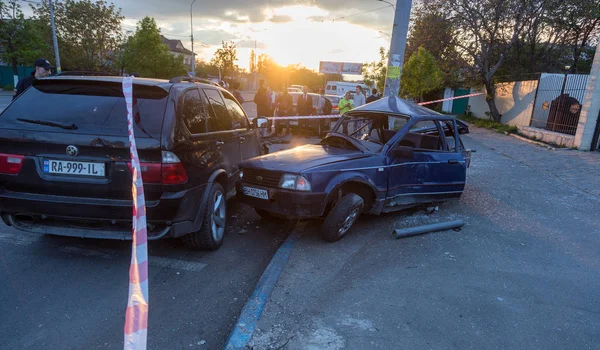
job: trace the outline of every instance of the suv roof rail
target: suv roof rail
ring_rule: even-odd
[[[180,83],[184,82],[197,83],[202,83],[209,84],[217,86],[221,86],[220,85],[210,80],[201,78],[185,76],[180,76],[182,77],[175,77],[170,79],[169,82],[172,83]]]
[[[118,75],[109,72],[95,71],[62,71],[59,73],[55,75],[58,76],[116,76]]]

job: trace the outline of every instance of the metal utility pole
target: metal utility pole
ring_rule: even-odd
[[[190,14],[191,34],[191,41],[192,61],[192,66],[191,64],[192,72],[192,76],[196,76],[195,68],[195,64],[194,45],[193,24],[193,4],[198,0],[193,0],[190,6]]]
[[[394,23],[390,47],[386,80],[384,94],[386,96],[398,96],[400,89],[400,81],[406,46],[410,15],[412,4],[412,0],[397,0],[395,10]]]
[[[60,73],[61,71],[61,66],[59,52],[58,44],[57,40],[55,24],[55,20],[52,0],[49,0],[49,5],[51,20],[52,33],[53,37],[53,42],[55,54],[56,66],[56,73]]]

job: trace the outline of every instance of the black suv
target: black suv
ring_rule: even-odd
[[[80,77],[66,76],[38,80],[0,114],[0,213],[4,222],[22,231],[92,238],[130,239],[132,210],[131,175],[125,99],[122,92],[122,79],[117,77]],[[133,96],[134,129],[142,170],[147,208],[148,238],[180,237],[192,248],[217,249],[222,243],[226,225],[226,197],[234,192],[239,173],[238,163],[264,153],[257,127],[250,124],[244,110],[231,94],[218,86],[188,82],[142,79],[134,79]]]

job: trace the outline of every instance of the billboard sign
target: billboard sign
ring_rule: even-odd
[[[337,62],[321,61],[319,71],[320,73],[329,74],[341,74],[362,75],[362,68],[363,64],[361,63]]]

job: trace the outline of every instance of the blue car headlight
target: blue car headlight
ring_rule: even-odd
[[[296,190],[301,191],[311,191],[311,186],[309,181],[304,177],[300,175],[290,174],[284,174],[281,178],[280,183],[280,187],[284,189]]]

